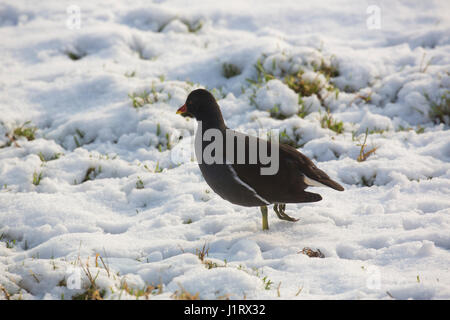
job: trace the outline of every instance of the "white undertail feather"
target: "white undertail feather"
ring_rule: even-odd
[[[315,180],[308,178],[305,174],[304,177],[304,183],[308,185],[308,186],[319,187],[329,187]]]

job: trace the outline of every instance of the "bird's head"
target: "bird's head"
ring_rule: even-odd
[[[220,109],[213,95],[208,91],[204,89],[196,89],[189,94],[184,105],[177,110],[177,114],[181,114],[182,116],[186,116],[195,117],[198,121],[209,122],[214,122],[223,123],[223,120]]]

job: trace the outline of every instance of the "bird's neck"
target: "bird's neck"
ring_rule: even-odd
[[[221,113],[217,111],[214,115],[210,115],[206,117],[203,119],[198,119],[198,124],[201,125],[202,129],[202,133],[209,129],[218,129],[224,132],[227,128]]]
[[[219,122],[214,121],[210,121],[206,120],[208,121],[199,121],[199,127],[201,124],[202,133],[209,129],[218,129],[221,131],[225,132],[225,131],[227,128],[224,122],[223,121]]]
[[[222,141],[222,148],[225,142],[224,139],[226,139],[226,130],[228,129],[223,121],[215,121],[207,120],[203,121],[199,120],[198,125],[195,136],[195,151],[197,158],[203,157],[203,151],[206,146],[210,144],[212,140],[216,143],[221,143],[217,141],[221,141]],[[219,130],[220,132],[216,131]],[[218,139],[220,140],[216,141]]]

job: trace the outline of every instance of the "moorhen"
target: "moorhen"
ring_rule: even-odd
[[[263,218],[263,230],[268,230],[267,206],[274,203],[274,210],[279,219],[294,222],[298,220],[289,216],[285,213],[286,203],[301,203],[321,201],[322,197],[318,194],[305,191],[306,187],[315,186],[330,187],[341,192],[345,189],[316,166],[310,159],[291,146],[266,140],[237,132],[228,128],[225,124],[219,106],[211,93],[203,89],[196,89],[189,94],[184,105],[177,110],[177,114],[185,116],[195,117],[199,125],[195,139],[195,151],[203,177],[213,191],[233,204],[244,206],[260,206]],[[270,150],[270,157],[275,156],[272,160],[278,161],[275,172],[271,172],[267,159],[262,157],[259,153]]]

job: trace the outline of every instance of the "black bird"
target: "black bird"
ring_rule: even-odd
[[[177,110],[177,114],[194,117],[201,125],[201,130],[197,130],[195,141],[197,159],[203,159],[199,166],[205,180],[212,189],[224,199],[234,204],[244,206],[260,206],[263,217],[263,230],[268,228],[267,205],[274,204],[274,210],[279,219],[295,222],[299,220],[288,216],[285,212],[285,203],[300,203],[321,201],[322,197],[318,194],[305,191],[308,186],[327,186],[339,191],[345,190],[341,185],[334,181],[324,172],[315,166],[311,160],[291,146],[280,143],[272,145],[270,141],[243,134],[230,129],[225,124],[219,106],[211,93],[203,89],[196,89],[189,94],[184,105]],[[275,174],[263,175],[261,169],[268,169],[269,165],[261,159],[259,152],[263,146],[268,151],[278,151],[278,170]],[[210,129],[222,135],[223,147],[215,150],[211,154],[219,162],[203,161],[204,153],[216,141],[217,137],[205,139],[205,133]],[[232,138],[234,143],[233,149],[227,149],[226,145]],[[250,161],[252,152],[257,154],[257,160]],[[239,148],[239,140],[246,142]],[[241,155],[241,162],[237,161]],[[251,146],[257,145],[256,149]]]

